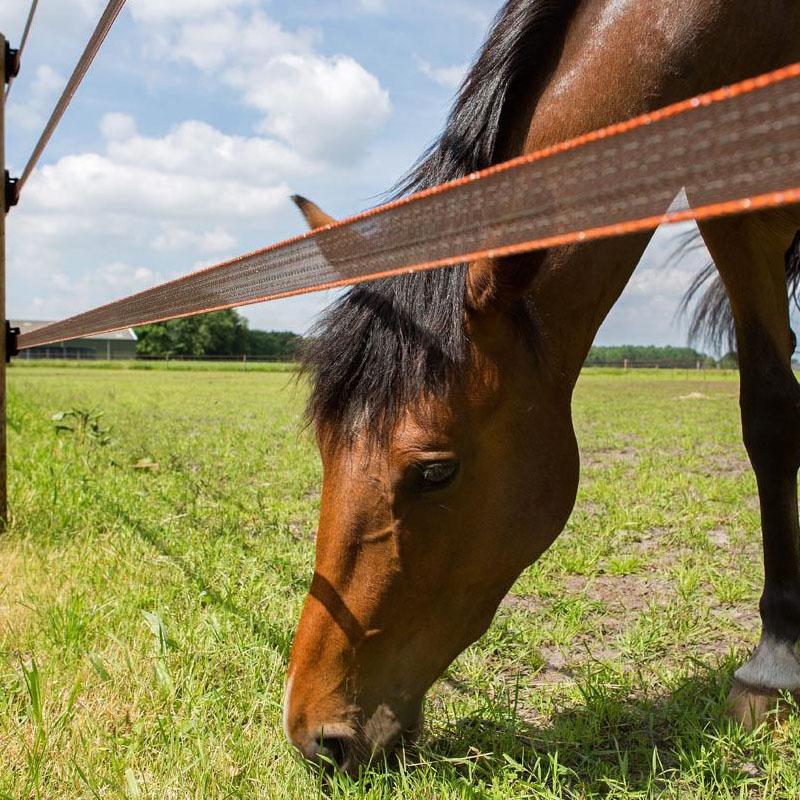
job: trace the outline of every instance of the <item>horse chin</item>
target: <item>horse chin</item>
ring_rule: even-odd
[[[381,762],[390,763],[406,748],[414,746],[421,733],[424,722],[424,716],[421,704],[417,711],[414,720],[411,724],[402,722],[388,704],[381,704],[375,710],[363,726],[363,736],[365,744],[362,756],[361,763],[368,763],[377,767]]]

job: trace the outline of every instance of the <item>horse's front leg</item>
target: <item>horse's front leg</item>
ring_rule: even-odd
[[[775,212],[707,223],[700,227],[727,290],[734,313],[740,370],[740,403],[744,441],[757,479],[760,503],[765,573],[764,588],[760,603],[763,635],[751,659],[736,671],[730,698],[730,712],[748,727],[752,727],[774,709],[780,692],[800,692],[800,664],[795,647],[800,636],[800,530],[798,526],[797,472],[800,465],[800,389],[791,368],[792,345],[783,256],[790,244],[800,216],[794,210],[791,214]]]

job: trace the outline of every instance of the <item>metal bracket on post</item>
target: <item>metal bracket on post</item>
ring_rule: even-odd
[[[4,67],[5,83],[8,84],[19,74],[20,68],[20,54],[18,49],[11,48],[7,40],[5,41],[4,54]],[[7,214],[11,207],[16,205],[19,199],[18,182],[16,178],[12,179],[6,169],[4,172],[4,209]]]
[[[5,61],[5,82],[9,83],[19,74],[20,68],[20,54],[18,49],[11,48],[8,42],[6,40],[4,57]]]
[[[5,213],[9,212],[10,208],[17,205],[19,198],[19,187],[17,178],[11,178],[8,170],[4,170],[4,199]]]
[[[0,90],[3,94],[0,98],[0,171],[4,179],[3,203],[6,207],[0,215],[0,318],[5,320],[6,292],[5,280],[6,276],[6,244],[5,227],[7,203],[9,199],[9,184],[5,179],[5,95],[4,86],[19,70],[19,52],[11,49],[4,36],[0,33]],[[12,335],[10,325],[6,322],[6,336],[0,341],[4,347],[6,354],[0,354],[0,530],[4,529],[8,521],[7,484],[7,445],[6,432],[7,424],[6,367],[7,355],[16,349],[16,336]]]
[[[5,349],[6,363],[10,362],[11,357],[19,354],[19,349],[17,345],[18,336],[20,335],[20,327],[12,327],[9,320],[5,320]]]

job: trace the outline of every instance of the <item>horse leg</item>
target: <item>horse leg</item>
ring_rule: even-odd
[[[729,701],[730,712],[746,726],[751,728],[775,707],[780,691],[800,692],[800,664],[795,647],[800,635],[800,531],[798,527],[797,472],[800,465],[800,389],[791,368],[792,345],[785,274],[784,257],[800,221],[800,212],[794,209],[784,212],[771,212],[703,223],[700,229],[727,291],[734,315],[740,370],[740,404],[744,442],[756,476],[760,502],[765,575],[764,588],[760,603],[763,635],[751,659],[736,671]]]

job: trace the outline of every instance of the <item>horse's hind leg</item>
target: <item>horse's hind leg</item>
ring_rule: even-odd
[[[784,256],[800,223],[800,211],[795,209],[703,223],[700,229],[725,284],[734,314],[740,370],[740,402],[744,442],[756,476],[760,501],[765,573],[765,582],[760,604],[762,631],[761,641],[751,659],[736,672],[730,700],[731,712],[750,727],[775,706],[775,699],[781,691],[800,692],[800,665],[795,648],[800,634],[800,531],[798,527],[797,473],[800,462],[800,389],[791,368],[792,342],[785,275]]]

